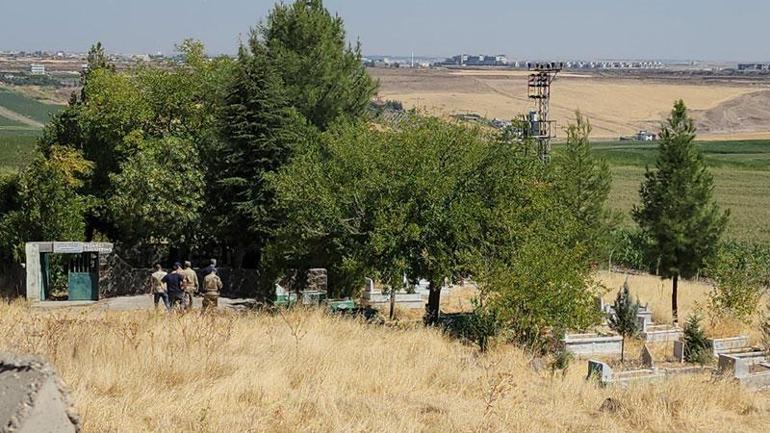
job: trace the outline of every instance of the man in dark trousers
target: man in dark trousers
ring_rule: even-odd
[[[166,284],[166,291],[168,295],[171,309],[173,309],[179,304],[180,308],[184,308],[184,294],[183,288],[184,276],[179,272],[180,268],[180,264],[176,262],[173,266],[173,271],[163,277],[162,282]]]

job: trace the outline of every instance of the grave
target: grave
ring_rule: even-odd
[[[666,342],[679,340],[683,335],[683,330],[677,326],[669,325],[663,325],[649,324],[643,329],[641,334],[646,342]]]
[[[770,363],[767,358],[765,353],[754,351],[752,352],[732,354],[720,353],[718,364],[720,373],[724,376],[732,378],[745,387],[756,390],[770,389]]]
[[[62,384],[50,366],[40,359],[23,357],[6,353],[0,353],[0,432],[31,433],[43,432],[52,433],[74,433],[80,430],[79,418],[73,411]]]
[[[374,308],[383,307],[390,305],[390,293],[382,293],[381,289],[377,288],[374,282],[371,278],[367,278],[364,292],[362,298],[365,304]],[[413,293],[395,292],[395,304],[403,308],[414,309],[423,309],[425,304],[422,293]]]
[[[614,384],[626,384],[634,382],[641,382],[663,380],[666,373],[660,372],[653,368],[649,368],[625,371],[616,372],[605,362],[594,360],[589,360],[588,365],[588,371],[587,380],[596,379],[604,386]]]
[[[739,336],[735,337],[711,339],[709,339],[713,351],[714,357],[718,358],[720,354],[724,354],[748,352],[752,351],[753,349],[749,344],[749,340],[748,336]]]
[[[604,335],[596,333],[588,333],[586,334],[566,334],[563,341],[566,350],[571,353],[577,356],[606,355],[620,355],[622,347],[622,337],[618,335]]]

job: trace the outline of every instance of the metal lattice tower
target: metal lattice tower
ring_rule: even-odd
[[[551,85],[558,73],[562,70],[563,64],[551,62],[552,63],[544,63],[528,64],[528,69],[533,72],[529,75],[528,84],[528,97],[536,102],[536,111],[531,111],[528,117],[529,131],[528,135],[538,141],[538,152],[540,159],[544,162],[548,162],[550,159],[552,131],[552,122],[549,117]]]

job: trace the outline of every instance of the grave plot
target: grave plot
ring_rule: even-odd
[[[363,303],[371,307],[384,307],[390,304],[391,293],[383,293],[381,289],[377,287],[372,279],[367,278],[367,283],[363,295]],[[403,308],[414,309],[424,309],[425,302],[421,293],[413,293],[395,292],[395,304]]]
[[[719,354],[719,371],[725,377],[732,378],[742,385],[750,389],[759,390],[770,389],[770,362],[764,352],[748,352],[747,353]]]
[[[631,367],[627,370],[623,365],[618,368],[613,368],[606,362],[598,360],[589,360],[587,380],[596,379],[603,385],[623,384],[664,380],[671,377],[687,374],[712,373],[713,368],[702,366],[694,366],[690,365],[684,366],[680,364],[666,362],[658,363],[654,361],[652,353],[646,345],[645,345],[640,356],[639,368]]]
[[[666,342],[678,340],[682,337],[683,330],[680,327],[671,325],[654,323],[652,317],[652,311],[647,305],[643,305],[638,309],[637,318],[641,331],[641,337],[647,342]],[[597,305],[607,318],[615,314],[612,305],[604,303],[602,299],[597,299]]]
[[[585,356],[605,355],[620,356],[622,348],[622,336],[611,334],[589,333],[581,334],[566,334],[563,340],[564,347],[569,352],[578,357]]]

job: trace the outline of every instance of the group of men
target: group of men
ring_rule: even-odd
[[[192,267],[190,261],[185,261],[183,266],[178,262],[174,264],[171,272],[165,272],[160,264],[156,264],[153,272],[149,278],[149,284],[156,309],[162,299],[167,310],[177,309],[184,310],[192,309],[194,295],[200,291],[197,272]],[[219,295],[222,288],[222,282],[217,273],[216,260],[212,258],[210,264],[203,271],[204,276],[202,285],[203,299],[203,309],[217,308]]]

